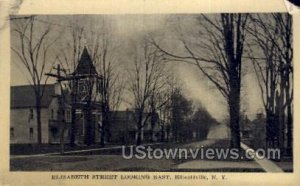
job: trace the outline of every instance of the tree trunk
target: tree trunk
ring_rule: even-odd
[[[294,89],[291,87],[291,83],[293,85],[292,81],[290,81],[290,76],[293,80],[292,59],[293,61],[292,52],[293,52],[292,47],[292,32],[293,34],[292,27],[292,17],[289,15],[287,15],[287,27],[290,31],[290,33],[286,32],[286,35],[285,39],[287,44],[287,48],[285,56],[286,66],[286,92],[287,112],[287,155],[289,156],[293,156],[293,123],[292,108],[292,104],[293,90],[291,94],[290,92],[290,88]]]
[[[105,128],[103,125],[103,123],[101,127],[100,141],[100,146],[103,147],[105,146],[105,134],[104,129],[105,131],[104,127]]]
[[[161,131],[160,142],[164,142],[165,138],[165,133],[164,120],[161,127]]]
[[[37,128],[37,142],[39,145],[42,144],[42,129],[41,114],[41,98],[40,100],[37,96],[36,100],[36,104],[35,109],[36,107],[36,112]]]
[[[75,106],[76,100],[76,96],[74,92],[75,91],[74,88],[75,90],[74,86],[71,94],[72,103],[71,104],[72,108],[71,109],[71,128],[70,139],[70,143],[71,147],[74,147],[75,146],[76,134],[77,130],[76,129],[76,110]]]
[[[276,132],[274,131],[276,131],[275,127],[277,122],[276,121],[278,120],[275,120],[275,115],[272,110],[271,110],[267,108],[266,111],[266,144],[268,148],[273,148],[274,146],[274,137],[276,136]]]
[[[284,149],[284,145],[285,137],[284,139],[285,123],[285,115],[284,110],[285,112],[284,103],[284,82],[285,84],[283,74],[281,74],[282,80],[281,78],[280,88],[280,92],[277,93],[279,94],[278,97],[277,101],[278,109],[278,142],[278,146],[282,151],[282,153]]]
[[[293,154],[293,149],[292,151],[293,145],[293,131],[292,133],[293,128],[293,124],[292,107],[292,96],[290,92],[290,86],[289,75],[290,77],[289,68],[286,73],[286,83],[285,92],[286,96],[287,110],[287,121],[286,125],[287,129],[286,140],[287,144],[286,153],[288,156],[292,156]]]
[[[292,126],[293,122],[291,105],[290,103],[287,107],[287,155],[289,156],[293,156],[293,149],[292,151],[293,143],[293,135],[292,131],[293,127]]]
[[[238,67],[236,67],[236,64],[240,64],[237,61],[233,60],[231,62],[231,69],[230,86],[229,101],[229,110],[230,122],[231,140],[230,145],[231,143],[231,148],[235,148],[240,149],[240,127],[239,123],[240,111],[240,86],[241,80],[238,71],[237,72]]]
[[[101,133],[100,140],[100,144],[103,148],[105,145],[105,140],[109,141],[109,132],[110,134],[109,130],[110,114],[110,110],[108,106],[104,102],[104,106],[102,106],[102,120]]]
[[[106,115],[103,111],[103,116],[101,130],[100,139],[100,143],[101,147],[104,147],[105,145],[105,140],[106,126],[106,121],[107,123],[106,116]]]
[[[59,122],[61,126],[60,137],[60,153],[63,154],[64,154],[64,142],[65,144],[64,139],[65,128],[64,125],[65,125],[64,121],[59,120],[61,121]]]
[[[231,143],[231,148],[235,148],[240,149],[240,135],[239,118],[239,106],[240,108],[239,97],[240,97],[239,92],[235,92],[235,93],[231,95],[231,97],[229,101],[230,119],[231,140],[230,145]]]
[[[86,129],[85,142],[88,146],[94,144],[94,133],[92,125],[92,118],[91,101],[89,100],[87,101],[86,110],[86,126],[85,124]]]
[[[71,130],[70,139],[70,143],[71,147],[74,147],[75,146],[76,132],[77,132],[76,129],[76,110],[72,104],[71,115]]]
[[[153,138],[155,125],[156,123],[156,118],[155,114],[157,113],[153,112],[151,115],[151,122],[150,137],[150,142],[153,142],[155,140]]]
[[[141,145],[142,141],[141,134],[142,132],[140,127],[137,131],[137,134],[136,145]]]
[[[137,125],[137,134],[136,141],[136,145],[141,145],[142,143],[142,120],[143,116],[140,112],[139,115]]]

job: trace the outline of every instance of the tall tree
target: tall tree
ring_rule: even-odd
[[[60,53],[57,58],[60,64],[65,70],[65,75],[70,75],[74,78],[69,80],[69,82],[65,84],[70,91],[71,101],[71,121],[70,140],[70,144],[71,146],[75,146],[76,135],[77,131],[76,124],[77,119],[76,116],[76,105],[78,94],[78,89],[75,88],[78,87],[78,80],[75,79],[75,74],[73,73],[75,70],[77,66],[80,59],[80,56],[83,50],[84,44],[84,28],[79,26],[77,22],[73,22],[65,31],[66,34],[70,34],[70,37],[65,37],[67,38],[62,45],[63,47],[60,51]]]
[[[12,30],[14,42],[12,42],[12,50],[17,56],[29,75],[30,83],[34,91],[35,101],[35,105],[37,128],[37,140],[38,144],[42,144],[42,131],[41,112],[42,100],[46,84],[48,79],[45,75],[45,70],[47,65],[52,65],[55,61],[55,59],[49,60],[48,56],[50,49],[57,40],[59,38],[50,37],[51,25],[46,23],[41,24],[37,24],[38,20],[35,16],[31,16],[20,19],[14,19],[12,25]]]
[[[240,148],[240,136],[239,119],[240,105],[241,77],[242,59],[244,51],[245,29],[248,18],[248,14],[229,14],[225,14],[207,16],[203,15],[197,18],[197,25],[195,25],[195,34],[192,35],[188,33],[180,33],[178,37],[186,54],[180,54],[175,51],[168,51],[168,49],[164,48],[153,39],[153,43],[161,52],[167,56],[169,61],[179,61],[194,65],[199,69],[202,74],[210,80],[227,101],[230,119],[231,139],[231,147]]]
[[[135,116],[137,128],[137,135],[136,144],[138,145],[142,143],[142,130],[145,125],[150,117],[152,112],[156,111],[162,104],[158,106],[153,103],[155,95],[165,84],[165,70],[164,72],[165,65],[162,63],[163,59],[163,54],[159,53],[157,49],[152,46],[145,40],[140,48],[136,50],[136,55],[133,61],[133,68],[129,72],[129,90],[133,97],[133,106],[135,110]]]
[[[174,88],[176,89],[172,92],[171,99],[171,105],[170,109],[171,115],[171,126],[173,137],[173,139],[175,142],[187,140],[184,138],[188,138],[188,136],[185,136],[187,127],[186,126],[190,125],[190,121],[192,114],[193,109],[192,106],[192,102],[186,98],[185,97],[182,93],[181,89],[177,88]]]
[[[292,62],[293,58],[292,35],[292,17],[288,14],[284,14],[277,13],[273,14],[256,14],[251,16],[251,23],[247,29],[247,31],[251,34],[252,39],[249,43],[249,58],[252,60],[258,81],[267,117],[267,134],[266,132],[268,146],[278,146],[283,149],[285,138],[284,132],[287,127],[287,134],[286,138],[289,154],[291,153],[292,141],[292,111],[293,89],[292,83],[293,67]]]
[[[200,105],[197,109],[193,114],[192,119],[192,126],[197,135],[197,139],[201,140],[205,139],[208,133],[210,127],[218,123],[205,108]]]
[[[107,28],[104,28],[103,32],[97,34],[94,38],[89,38],[91,39],[88,46],[93,53],[93,60],[97,70],[101,76],[102,80],[99,90],[101,97],[101,107],[102,119],[100,133],[100,143],[103,147],[105,145],[105,141],[110,141],[110,123],[113,117],[112,111],[118,109],[120,105],[122,100],[122,96],[125,86],[124,82],[122,79],[122,72],[118,68],[118,62],[115,55],[117,50],[115,42],[112,35]]]
[[[161,104],[160,108],[157,109],[160,117],[159,119],[160,121],[160,126],[161,134],[160,141],[163,142],[166,140],[169,140],[169,136],[171,127],[172,111],[172,95],[174,95],[175,90],[178,89],[179,85],[178,80],[177,80],[172,72],[172,69],[168,69],[169,72],[171,72],[166,79],[167,80],[162,92],[159,93],[158,100],[160,106]]]
[[[66,32],[66,38],[68,38],[64,44],[64,48],[59,58],[62,65],[68,70],[68,74],[74,75],[73,72],[77,66],[84,47],[86,47],[92,62],[102,80],[98,82],[98,87],[97,92],[90,92],[94,95],[91,101],[101,103],[102,122],[98,129],[100,133],[100,142],[104,147],[104,141],[109,139],[109,123],[112,117],[111,112],[119,107],[121,100],[124,84],[121,78],[122,73],[118,72],[118,62],[115,55],[117,48],[113,37],[110,31],[111,29],[104,19],[101,24],[101,29],[97,29],[94,22],[88,22],[92,26],[84,25],[79,25],[78,21],[76,18],[75,20]],[[75,88],[78,87],[78,79],[74,78],[68,85],[71,91],[72,103],[78,102],[77,98],[78,90]],[[72,111],[72,128],[70,141],[72,145],[75,139],[76,131],[76,126],[75,103]]]

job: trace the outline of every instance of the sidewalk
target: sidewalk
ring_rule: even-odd
[[[208,139],[198,142],[194,142],[187,144],[186,144],[181,147],[188,148],[200,148],[210,146],[214,144],[219,140],[216,139]]]
[[[116,146],[112,147],[97,148],[91,149],[77,150],[69,151],[65,151],[64,154],[70,154],[83,152],[100,151],[104,150],[119,149],[123,147],[121,146]],[[57,152],[53,153],[46,153],[40,154],[24,155],[10,155],[10,158],[13,159],[21,158],[36,157],[48,156],[55,155],[61,155],[61,153],[60,152]],[[152,143],[150,144],[142,144],[145,146],[149,146],[159,144],[161,143]],[[125,147],[129,147],[131,146],[127,146]],[[133,146],[135,146],[134,144]]]
[[[255,156],[254,159],[266,172],[284,172],[283,170],[274,163],[271,161],[265,158],[261,159],[260,159]],[[241,147],[245,150],[250,149],[252,149],[243,143],[241,143]]]
[[[192,170],[196,171],[197,170],[205,171],[218,170],[216,171],[224,170],[228,171],[229,170],[241,170],[246,172],[253,171],[258,172],[262,171],[269,172],[284,172],[282,169],[273,162],[267,159],[260,159],[256,157],[251,161],[233,161],[211,160],[193,160],[178,164],[174,169],[176,172],[176,170],[180,171],[187,170]],[[185,146],[189,147],[193,147],[198,148],[212,145],[218,142],[218,140],[204,140],[206,141],[192,143]],[[245,150],[251,148],[245,145],[245,144],[241,143],[241,147]]]
[[[241,169],[247,170],[252,169],[259,170],[262,168],[258,164],[253,161],[237,162],[222,161],[208,160],[195,160],[187,162],[177,165],[178,166],[174,169],[177,170],[181,170],[179,169],[186,170],[190,169],[193,170],[199,170],[204,171],[215,170],[238,169],[243,170]]]

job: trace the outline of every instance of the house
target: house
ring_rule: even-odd
[[[97,82],[95,80],[97,73],[86,48],[84,48],[79,62],[75,70],[71,75],[75,77],[80,77],[80,79],[76,79],[74,87],[75,87],[77,93],[76,102],[74,107],[76,112],[76,138],[75,142],[79,144],[84,144],[87,136],[92,136],[94,142],[100,141],[99,133],[97,129],[97,125],[101,119],[101,111],[99,107],[95,102],[91,102],[90,107],[91,116],[89,120],[90,122],[88,125],[86,118],[86,104],[89,96],[87,92],[90,87],[88,87],[86,81],[90,81]],[[64,108],[62,112],[64,116],[63,123],[58,113],[61,105],[59,100],[61,93],[60,85],[56,84],[48,84],[46,85],[41,85],[41,87],[44,91],[41,101],[41,122],[42,124],[41,129],[42,143],[60,143],[62,134],[64,132],[64,142],[68,142],[70,137],[71,125],[71,103],[70,94],[64,91],[63,92],[65,99],[63,104]],[[37,137],[37,127],[34,90],[32,85],[26,85],[22,86],[12,86],[11,89],[10,139],[10,143],[25,143],[33,144],[38,142]],[[92,88],[93,96],[97,87],[96,83]]]
[[[253,138],[252,143],[252,147],[256,149],[261,148],[266,148],[266,119],[263,113],[259,113],[255,116],[257,117],[252,121],[252,123],[254,127],[252,133]]]
[[[241,140],[245,143],[253,148],[257,149],[258,148],[265,148],[266,146],[266,121],[263,114],[261,113],[257,113],[256,118],[252,121],[251,121],[246,117],[248,116],[241,117],[240,126]]]
[[[35,99],[34,88],[30,85],[26,85],[22,86],[11,86],[10,125],[10,143],[37,143],[37,123],[36,118]],[[42,98],[41,103],[42,143],[49,143],[54,142],[56,137],[56,133],[58,133],[58,128],[57,130],[53,127],[54,123],[57,119],[58,105],[58,101],[55,90],[55,84],[49,85],[43,85],[44,93]],[[70,110],[68,106],[66,106],[65,113],[65,119],[66,123],[70,123]]]
[[[248,119],[247,115],[242,115],[240,118],[240,129],[241,137],[243,140],[247,140],[253,138],[253,132],[252,132],[254,128],[254,126],[252,122]]]
[[[137,130],[135,118],[135,112],[131,110],[127,110],[125,111],[113,111],[111,114],[112,119],[110,125],[110,141],[114,143],[119,143],[134,144],[136,140],[137,136]],[[146,122],[145,126],[143,126],[142,131],[141,137],[143,142],[158,141],[160,138],[160,134],[161,130],[160,127],[159,122],[155,122],[154,126],[151,126],[151,122],[149,118]],[[147,118],[148,113],[144,113],[144,119]]]

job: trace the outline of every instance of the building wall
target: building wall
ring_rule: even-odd
[[[84,114],[81,111],[76,114],[76,138],[75,142],[78,144],[84,144],[86,132],[86,122]],[[100,142],[100,137],[99,126],[99,121],[101,121],[101,115],[102,114],[93,112],[92,115],[91,122],[92,120],[92,128],[94,129],[94,133],[95,141],[93,142],[97,143]]]
[[[11,109],[10,114],[10,143],[37,143],[37,127],[36,114],[36,110],[33,108],[14,108],[16,109]],[[42,143],[48,143],[48,130],[49,132],[48,123],[48,109],[44,108],[42,108],[41,112],[42,134]]]
[[[64,115],[65,121],[64,125],[59,121],[59,117],[58,113],[59,109],[59,103],[57,98],[53,98],[49,106],[48,111],[48,117],[49,133],[48,131],[49,137],[49,143],[60,143],[61,139],[61,135],[63,128],[64,130],[64,142],[67,143],[69,142],[70,137],[71,117],[71,108],[69,105],[65,105],[64,110]]]
[[[110,140],[114,143],[133,144],[136,142],[137,136],[137,130],[136,123],[131,112],[128,112],[125,117],[117,118],[113,119],[110,124],[110,128],[111,136]],[[151,132],[151,126],[150,119],[149,119],[145,126],[142,128],[141,135],[142,141],[147,142],[151,141],[151,139],[154,141],[158,141],[160,138],[160,129],[158,123],[154,126],[153,132]],[[152,133],[152,138],[151,136]]]

